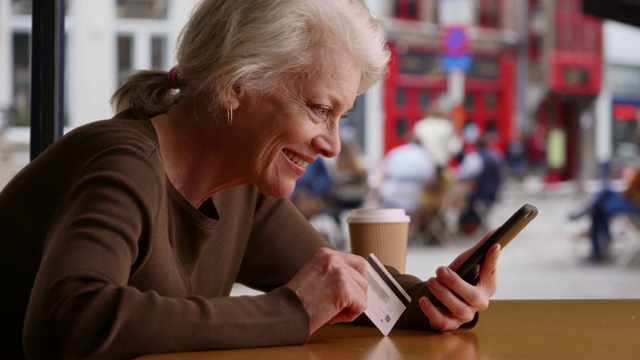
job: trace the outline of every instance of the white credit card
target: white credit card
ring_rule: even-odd
[[[380,262],[372,252],[367,258],[367,267],[366,267],[368,283],[367,306],[365,313],[369,318],[386,337],[411,301],[409,296]]]

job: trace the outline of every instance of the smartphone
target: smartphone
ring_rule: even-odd
[[[465,260],[458,266],[450,268],[453,270],[466,281],[472,284],[475,284],[479,275],[477,266],[480,265],[486,253],[491,246],[497,243],[501,244],[501,249],[505,247],[512,239],[536,217],[538,213],[538,209],[534,206],[529,204],[525,204],[520,208],[496,230],[492,235],[485,239],[481,245]],[[440,303],[427,289],[427,296],[432,303],[436,305]]]
[[[508,219],[489,237],[462,263],[458,266],[451,269],[464,279],[470,282],[475,282],[475,276],[469,272],[482,262],[485,254],[492,245],[499,243],[502,249],[525,227],[537,216],[538,210],[534,205],[526,204],[520,208]]]

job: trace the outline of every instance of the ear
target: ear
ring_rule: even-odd
[[[239,85],[234,84],[231,88],[224,87],[220,85],[216,87],[216,91],[222,108],[226,110],[232,109],[233,110],[237,109],[245,95],[245,91],[243,87]]]

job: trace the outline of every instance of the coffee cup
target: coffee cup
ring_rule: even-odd
[[[390,266],[396,269],[401,273],[405,272],[407,248],[408,244],[408,234],[410,218],[403,209],[391,208],[364,208],[360,209],[353,209],[346,220],[348,224],[350,244],[352,253],[366,258],[372,252],[380,261],[384,265]]]

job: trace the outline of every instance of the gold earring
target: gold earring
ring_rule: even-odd
[[[230,102],[230,106],[228,110],[227,109],[227,114],[228,126],[230,126],[232,125],[233,115],[233,111],[231,103]]]

